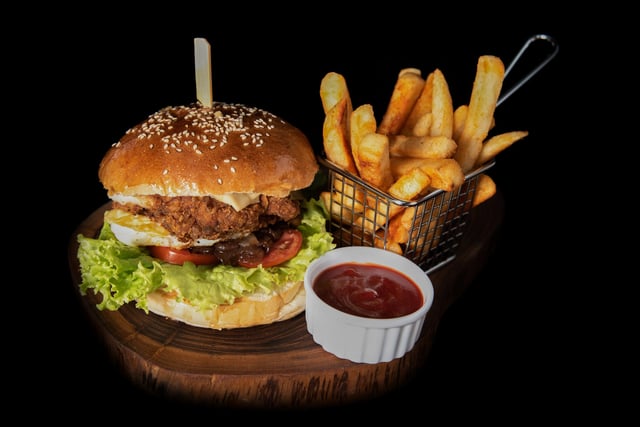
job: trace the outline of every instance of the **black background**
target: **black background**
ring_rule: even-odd
[[[560,45],[559,55],[496,111],[496,131],[529,130],[529,136],[499,155],[491,174],[506,202],[506,215],[497,247],[484,271],[443,317],[427,365],[407,386],[372,401],[312,412],[316,417],[356,415],[366,422],[384,415],[440,417],[453,421],[472,415],[476,420],[545,419],[552,413],[571,418],[579,406],[571,398],[582,382],[571,354],[573,324],[560,321],[566,308],[564,297],[572,283],[564,281],[565,243],[572,233],[570,204],[575,202],[556,181],[576,174],[576,167],[567,168],[567,118],[575,104],[578,35],[566,28],[567,19],[541,6],[525,14],[507,9],[490,11],[481,6],[440,9],[424,5],[424,10],[402,3],[385,7],[355,6],[360,14],[348,13],[340,6],[308,4],[304,12],[290,8],[242,6],[234,13],[176,5],[163,16],[131,15],[125,10],[101,20],[99,9],[81,19],[57,21],[55,28],[39,39],[39,66],[47,71],[30,80],[31,102],[40,101],[40,113],[50,119],[45,153],[39,156],[46,169],[43,179],[56,184],[33,200],[52,209],[37,213],[44,233],[55,236],[53,265],[46,269],[58,279],[36,291],[45,306],[39,327],[29,330],[38,364],[30,368],[39,387],[19,389],[20,397],[48,401],[53,395],[62,402],[48,412],[63,417],[71,410],[88,410],[89,419],[148,421],[201,415],[213,423],[256,414],[166,402],[133,388],[107,358],[103,346],[85,323],[68,270],[67,247],[77,225],[108,199],[97,178],[98,165],[105,151],[129,128],[164,106],[195,102],[193,37],[206,37],[211,44],[213,99],[257,106],[278,114],[305,131],[317,150],[321,147],[323,113],[319,93],[320,80],[329,70],[344,74],[355,106],[370,102],[380,120],[400,69],[413,66],[426,73],[439,67],[446,77],[456,106],[468,102],[478,55],[497,54],[507,65],[530,35],[551,34]],[[504,83],[510,88],[531,66],[525,58]],[[259,412],[267,418],[283,420],[282,412]],[[47,226],[49,216],[57,218],[55,227]],[[539,62],[549,49],[532,60]]]

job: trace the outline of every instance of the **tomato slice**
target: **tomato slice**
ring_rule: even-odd
[[[244,260],[239,261],[239,265],[248,268],[253,268],[259,265],[266,268],[278,265],[294,257],[299,251],[302,245],[303,239],[302,234],[299,230],[293,229],[289,229],[285,231],[277,242],[269,248],[269,250],[263,259],[259,263],[243,261]]]
[[[193,253],[187,249],[179,249],[162,246],[151,246],[149,249],[151,256],[172,264],[183,265],[186,261],[191,262],[196,265],[212,265],[220,263],[218,259],[214,254]]]

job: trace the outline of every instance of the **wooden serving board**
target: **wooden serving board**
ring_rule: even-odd
[[[116,311],[101,311],[96,308],[99,299],[91,293],[79,298],[89,320],[103,340],[110,356],[134,385],[161,397],[173,400],[234,408],[306,408],[338,405],[378,397],[406,383],[426,361],[440,319],[445,311],[465,290],[484,266],[494,246],[496,233],[502,221],[504,208],[501,194],[497,193],[493,198],[473,209],[465,235],[455,259],[430,275],[435,289],[434,302],[426,318],[421,337],[411,351],[401,358],[378,364],[360,364],[337,358],[317,345],[307,331],[304,313],[288,320],[268,325],[220,331],[194,327],[137,309],[131,304]],[[75,234],[94,236],[103,224],[103,212],[109,207],[108,203],[95,211],[77,227],[68,247],[68,257],[74,284],[77,288],[80,281]]]

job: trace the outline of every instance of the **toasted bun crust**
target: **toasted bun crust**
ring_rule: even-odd
[[[254,294],[239,299],[229,305],[221,305],[214,309],[205,311],[198,311],[195,307],[184,302],[178,302],[169,294],[157,291],[148,295],[147,300],[149,310],[159,315],[195,326],[216,329],[228,329],[248,327],[267,324],[291,318],[304,311],[305,307],[305,293],[303,282],[288,282],[276,292],[269,294]]]
[[[313,150],[307,138],[299,129],[267,111],[242,105],[217,102],[209,109],[198,104],[167,107],[151,115],[144,121],[126,132],[125,136],[108,150],[99,167],[99,177],[110,197],[116,194],[127,196],[158,194],[171,197],[220,195],[230,193],[253,193],[284,197],[292,191],[308,187],[313,182],[318,166]]]

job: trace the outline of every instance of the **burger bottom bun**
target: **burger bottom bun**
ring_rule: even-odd
[[[305,293],[303,282],[289,282],[276,291],[270,294],[258,293],[237,299],[233,304],[220,305],[213,309],[202,311],[185,302],[179,302],[170,294],[159,291],[153,292],[147,296],[148,309],[153,313],[194,326],[220,330],[224,329],[241,328],[273,323],[291,318],[304,311],[305,307]]]

